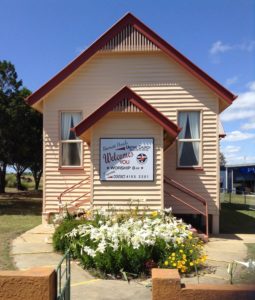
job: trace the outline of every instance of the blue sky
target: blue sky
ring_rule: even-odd
[[[228,134],[227,138],[222,141],[221,147],[227,158],[229,163],[255,162],[255,0],[184,0],[158,1],[107,0],[101,1],[71,0],[1,0],[0,21],[0,59],[10,60],[16,67],[17,71],[25,86],[34,91],[47,81],[62,68],[79,54],[81,50],[87,47],[127,12],[131,12],[210,75],[240,97],[234,105],[223,113],[222,118],[225,130]]]

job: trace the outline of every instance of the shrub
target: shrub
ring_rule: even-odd
[[[179,240],[176,247],[171,249],[168,254],[162,266],[166,268],[176,268],[182,273],[188,273],[199,267],[205,263],[206,257],[204,253],[203,246],[203,242],[196,239],[192,236],[192,233],[190,233],[187,240],[183,241]]]
[[[75,218],[64,218],[61,223],[56,229],[53,235],[53,246],[56,251],[58,251],[65,252],[70,246],[70,240],[66,234],[70,232],[75,228],[82,224],[83,221],[74,219]]]
[[[121,270],[132,273],[140,274],[146,272],[146,267],[151,266],[163,266],[169,268],[178,268],[180,272],[184,273],[192,271],[200,266],[205,259],[202,245],[197,238],[193,236],[188,225],[177,219],[170,214],[169,209],[159,213],[155,212],[150,216],[136,216],[121,218],[115,215],[102,211],[94,213],[92,217],[80,224],[72,222],[65,225],[63,230],[57,229],[61,231],[59,243],[61,239],[61,248],[65,249],[69,246],[74,256],[79,258],[85,268],[94,268],[105,273],[118,274]],[[62,236],[66,233],[65,237]]]
[[[16,182],[16,178],[15,174],[7,174],[6,177],[6,187],[12,188],[16,188],[17,184]]]

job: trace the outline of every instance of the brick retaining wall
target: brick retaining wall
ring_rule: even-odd
[[[193,284],[189,284],[181,285],[181,282],[178,270],[174,269],[173,270],[167,269],[152,269],[152,300],[192,300],[196,299],[203,300],[255,300],[255,285],[225,285]]]
[[[0,299],[9,300],[56,300],[56,271],[52,268],[34,268],[24,271],[0,271]]]

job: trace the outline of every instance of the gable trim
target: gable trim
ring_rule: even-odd
[[[176,124],[171,121],[152,106],[129,88],[127,86],[122,89],[110,99],[106,102],[93,113],[76,126],[74,129],[77,136],[81,136],[84,132],[88,130],[98,121],[108,113],[112,111],[114,107],[116,107],[123,99],[127,99],[134,105],[138,108],[146,115],[152,119],[168,132],[173,138],[176,138],[181,130]]]
[[[169,44],[153,31],[130,13],[128,13],[88,48],[52,78],[36,91],[27,98],[27,104],[32,105],[40,100],[69,76],[98,51],[103,48],[106,44],[126,26],[131,25],[145,36],[149,40],[157,46],[160,50],[173,59],[212,90],[224,100],[228,103],[231,104],[233,100],[237,97],[203,71],[182,54]]]

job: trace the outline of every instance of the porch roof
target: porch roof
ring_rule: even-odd
[[[130,87],[125,86],[111,98],[89,116],[77,125],[74,129],[77,136],[85,136],[85,135],[93,125],[108,113],[113,111],[113,110],[118,104],[124,100],[127,100],[135,106],[142,112],[161,126],[169,136],[173,139],[175,139],[181,130],[175,123],[170,120],[137,94],[129,88]]]

